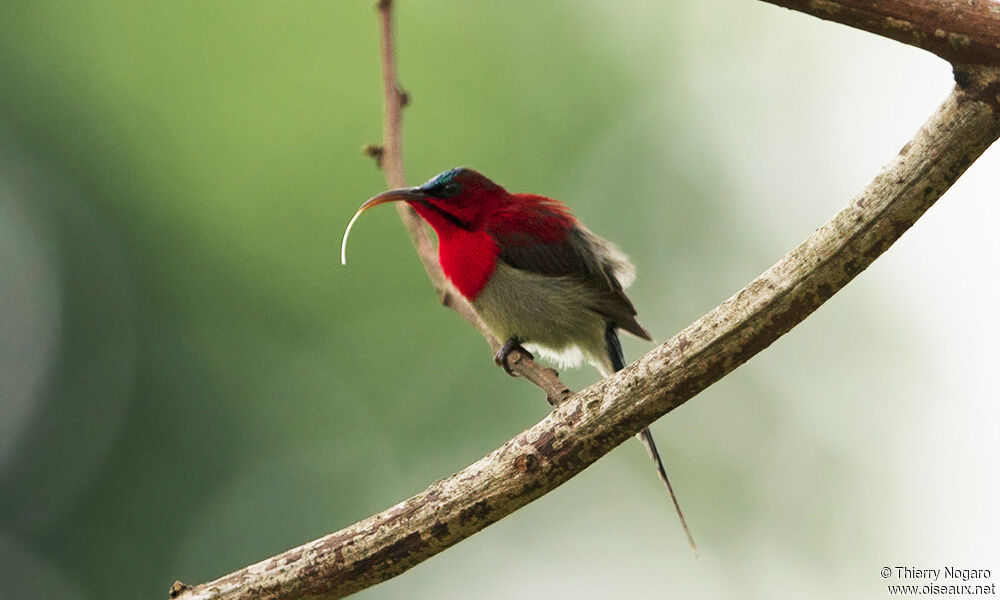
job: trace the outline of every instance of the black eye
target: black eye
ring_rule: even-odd
[[[462,188],[461,184],[457,182],[453,181],[443,186],[440,190],[439,197],[444,198],[450,198],[456,195],[461,192]]]

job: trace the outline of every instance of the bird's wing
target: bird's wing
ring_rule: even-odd
[[[589,293],[593,311],[601,315],[611,323],[644,339],[651,340],[650,334],[636,321],[636,310],[622,289],[634,280],[634,270],[627,258],[616,246],[593,233],[572,218],[563,205],[547,199],[528,210],[522,206],[517,211],[517,215],[501,214],[486,224],[486,231],[497,244],[500,253],[498,257],[511,267],[548,276],[569,278],[579,281]]]

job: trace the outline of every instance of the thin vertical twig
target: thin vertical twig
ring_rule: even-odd
[[[382,62],[384,108],[384,140],[381,151],[377,153],[377,161],[385,174],[388,185],[394,188],[406,187],[402,156],[402,113],[409,100],[408,94],[401,89],[397,76],[394,49],[393,20],[393,0],[381,0],[377,5],[379,16]],[[423,222],[414,210],[405,203],[397,203],[397,209],[427,275],[438,294],[442,304],[454,310],[479,331],[494,352],[499,348],[499,342],[466,299],[453,287],[444,275],[439,263],[436,249]],[[509,357],[508,363],[514,373],[527,379],[543,390],[549,403],[556,405],[571,396],[572,392],[559,378],[557,372],[533,361],[529,354],[516,349]]]

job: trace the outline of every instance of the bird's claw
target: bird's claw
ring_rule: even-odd
[[[508,360],[509,356],[514,350],[518,350],[534,360],[534,356],[522,347],[518,338],[510,338],[499,348],[495,354],[494,359],[497,365],[502,367],[507,374],[513,376],[517,376],[511,369]]]

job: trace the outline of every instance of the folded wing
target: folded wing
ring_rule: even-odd
[[[526,211],[524,204],[519,205],[517,215],[499,214],[486,225],[486,232],[494,239],[500,250],[499,259],[514,268],[548,276],[568,278],[577,281],[586,291],[590,304],[588,308],[604,317],[608,322],[641,338],[651,340],[650,334],[636,321],[636,310],[623,290],[634,281],[634,268],[625,255],[613,244],[593,233],[573,219],[566,208],[556,201],[540,197],[531,197],[535,201]]]

